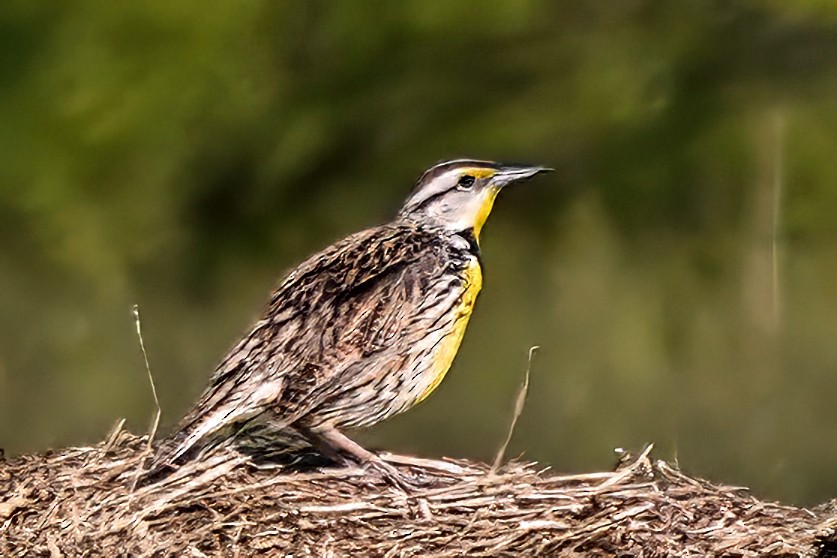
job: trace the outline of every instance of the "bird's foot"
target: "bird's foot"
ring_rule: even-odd
[[[374,456],[374,458],[367,460],[364,464],[365,471],[372,473],[393,486],[407,493],[412,492],[416,487],[407,476],[401,472],[394,466],[384,461],[379,456]]]
[[[325,424],[315,428],[298,426],[300,433],[311,441],[314,446],[318,447],[323,454],[338,462],[343,462],[346,466],[357,462],[367,471],[374,471],[378,477],[392,485],[408,493],[414,488],[404,475],[397,470],[394,466],[384,461],[376,454],[365,449],[339,431],[335,427]]]

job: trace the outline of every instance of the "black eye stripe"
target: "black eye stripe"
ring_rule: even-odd
[[[415,205],[411,207],[410,211],[417,211],[430,205],[437,200],[456,190],[470,190],[472,186],[476,183],[476,177],[469,175],[462,175],[453,185],[449,186],[443,190],[432,193]],[[462,184],[463,179],[468,185],[466,186]]]
[[[418,205],[415,209],[419,209],[430,205],[434,201],[442,197],[448,193],[452,190],[452,188],[439,192],[435,193],[429,196]]]

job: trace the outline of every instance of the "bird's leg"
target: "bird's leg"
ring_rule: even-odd
[[[354,463],[344,455],[336,445],[332,443],[319,431],[305,427],[297,426],[297,430],[324,456],[335,463],[346,466],[350,466]]]
[[[375,470],[386,480],[402,489],[407,490],[409,486],[399,471],[393,466],[385,462],[376,454],[367,450],[343,434],[333,426],[327,425],[319,425],[314,428],[299,427],[300,432],[304,434],[310,441],[328,457],[345,462],[344,454],[348,454],[358,462]]]

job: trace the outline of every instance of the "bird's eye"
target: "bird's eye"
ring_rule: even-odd
[[[460,177],[460,178],[457,184],[460,189],[464,190],[468,190],[474,185],[475,181],[475,177],[470,175],[464,175]]]

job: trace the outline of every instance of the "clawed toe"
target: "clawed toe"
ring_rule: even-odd
[[[366,463],[365,468],[368,472],[372,472],[388,483],[406,492],[410,492],[415,488],[406,475],[402,474],[396,467],[385,462],[379,458],[377,458]]]

